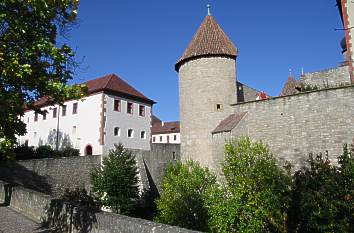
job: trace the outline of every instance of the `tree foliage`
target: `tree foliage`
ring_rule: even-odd
[[[294,180],[292,190],[292,202],[289,211],[289,232],[351,232],[354,228],[354,157],[353,152],[350,152],[345,144],[342,156],[338,157],[339,166],[332,165],[328,158],[324,158],[321,153],[316,156],[310,155],[308,161],[308,166],[301,169],[294,174]]]
[[[225,161],[223,165],[223,171],[226,182],[222,186],[213,188],[208,196],[208,201],[210,220],[209,224],[212,232],[286,232],[286,212],[289,200],[288,201],[291,180],[289,172],[286,172],[278,166],[275,159],[268,149],[263,143],[259,142],[252,143],[249,138],[241,138],[240,140],[232,141],[225,145]]]
[[[138,178],[138,168],[136,164],[135,157],[131,152],[124,148],[122,144],[115,145],[115,149],[109,151],[108,155],[103,157],[102,165],[96,169],[91,174],[91,178],[92,190],[95,194],[99,203],[104,206],[109,207],[114,213],[131,214],[139,197]]]
[[[158,216],[156,217],[156,221],[167,224],[174,225],[191,229],[204,231],[208,229],[208,211],[205,202],[205,196],[209,188],[216,184],[216,177],[206,168],[202,168],[199,164],[189,160],[185,165],[178,161],[175,165],[171,164],[167,167],[161,188],[162,188],[162,197],[156,201],[158,210]]]
[[[15,135],[22,135],[26,133],[25,125],[21,120],[19,116],[23,116],[25,107],[39,111],[34,104],[35,100],[44,96],[51,96],[48,100],[51,103],[61,103],[68,98],[78,98],[86,87],[80,86],[67,86],[66,83],[72,78],[74,65],[76,65],[73,59],[74,53],[67,44],[58,42],[58,33],[64,33],[75,22],[79,0],[57,0],[53,1],[41,0],[4,0],[0,2],[0,120],[0,150],[6,151],[15,141]]]

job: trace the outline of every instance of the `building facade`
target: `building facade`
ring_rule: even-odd
[[[154,144],[180,144],[180,121],[168,122],[157,121],[152,124],[151,133],[151,142]]]
[[[27,134],[18,138],[20,144],[28,144],[29,146],[50,145],[54,148],[61,148],[69,145],[80,150],[81,155],[100,154],[106,154],[110,149],[114,148],[114,143],[122,143],[126,148],[150,150],[150,138],[151,112],[154,102],[146,97],[123,80],[114,74],[110,74],[87,82],[88,92],[87,96],[80,99],[67,101],[61,106],[56,105],[52,106],[47,105],[46,96],[39,100],[35,105],[47,114],[40,114],[33,111],[26,111],[22,119],[27,125]]]

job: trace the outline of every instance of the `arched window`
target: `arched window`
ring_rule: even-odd
[[[85,148],[85,155],[92,155],[92,146],[91,145],[87,145]]]

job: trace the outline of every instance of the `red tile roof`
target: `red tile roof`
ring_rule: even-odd
[[[218,126],[212,131],[212,134],[224,132],[229,132],[237,126],[238,124],[246,114],[248,112],[241,112],[243,113],[238,113],[232,114],[220,122]]]
[[[121,78],[114,74],[110,74],[102,77],[87,81],[83,84],[86,84],[88,89],[88,94],[91,94],[103,91],[109,92],[127,97],[128,98],[132,98],[144,102],[151,104],[155,103],[154,101],[148,98],[131,86],[125,81],[121,79]],[[44,96],[37,100],[34,104],[35,107],[41,107],[52,104],[50,96]]]
[[[152,125],[151,130],[151,134],[153,135],[160,134],[175,133],[179,133],[180,131],[180,123],[179,121],[175,121],[173,122],[156,122],[156,123]]]
[[[176,71],[178,71],[180,66],[186,61],[195,57],[198,57],[214,55],[220,55],[233,57],[237,57],[237,49],[215,20],[211,15],[207,15],[185,51],[182,56],[177,62],[175,66]]]
[[[154,103],[156,103],[154,101],[149,99],[126,82],[116,75],[114,74],[111,74],[85,82],[88,88],[88,92],[89,94],[98,92],[103,91],[108,91],[120,94],[126,95],[130,97],[136,98],[145,102]]]

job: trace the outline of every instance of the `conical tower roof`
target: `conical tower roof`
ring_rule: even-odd
[[[185,62],[194,58],[199,57],[211,56],[216,55],[227,56],[235,58],[237,55],[237,49],[215,20],[211,15],[207,15],[200,26],[194,37],[186,49],[181,57],[177,62],[175,66],[175,70],[178,71],[180,66]]]

